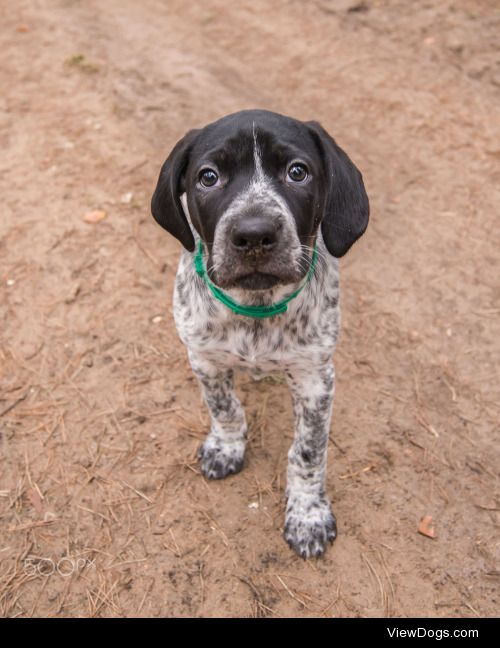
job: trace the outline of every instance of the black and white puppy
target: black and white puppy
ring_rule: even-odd
[[[248,110],[229,115],[201,129],[190,131],[178,142],[163,165],[152,201],[152,213],[157,222],[180,241],[185,248],[179,263],[174,292],[174,316],[179,335],[186,346],[191,365],[200,382],[211,417],[211,429],[200,450],[201,468],[207,478],[220,479],[243,468],[247,428],[244,411],[233,389],[233,371],[240,367],[256,372],[284,371],[292,393],[295,416],[295,438],[288,454],[287,501],[284,536],[292,548],[303,557],[320,556],[336,535],[336,524],[325,489],[326,457],[334,388],[332,356],[339,330],[339,279],[338,260],[364,232],[368,223],[369,205],[361,174],[346,154],[317,122],[304,122],[263,110]],[[287,305],[287,311],[264,319],[236,313],[214,294],[214,286],[240,305],[270,307],[301,290]],[[193,261],[201,242],[204,276],[197,272]]]

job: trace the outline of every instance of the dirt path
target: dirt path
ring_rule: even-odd
[[[2,2],[0,127],[2,212],[0,227],[0,615],[322,616],[497,616],[500,494],[498,485],[500,306],[499,256],[500,102],[500,15],[493,0],[421,3],[378,1],[245,1],[236,3],[145,0]],[[149,214],[149,200],[162,160],[185,130],[247,106],[321,120],[363,170],[374,216],[367,234],[342,262],[343,330],[336,358],[338,385],[329,456],[329,490],[339,522],[340,536],[324,560],[303,562],[281,540],[286,456],[292,434],[291,401],[280,381],[255,385],[242,377],[239,385],[251,424],[247,469],[230,480],[210,484],[200,476],[194,455],[209,423],[172,321],[170,298],[179,246],[156,226]],[[433,540],[416,533],[418,521],[432,514],[437,537]],[[82,218],[91,209],[105,209],[108,218],[93,226]]]

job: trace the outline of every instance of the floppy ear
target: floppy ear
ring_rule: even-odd
[[[191,149],[200,130],[191,130],[177,143],[165,162],[162,166],[156,188],[151,201],[151,212],[157,223],[178,239],[187,250],[193,251],[195,246],[193,236],[180,201],[180,195],[185,192],[184,181],[184,174],[188,164]]]
[[[308,122],[307,125],[317,144],[324,160],[326,185],[326,192],[323,217],[321,226],[324,241],[329,252],[336,257],[342,257],[357,239],[363,234],[368,224],[369,212],[369,203],[363,182],[362,175],[346,154],[318,122]]]

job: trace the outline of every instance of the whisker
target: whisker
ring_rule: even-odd
[[[317,263],[322,268],[328,263],[328,258],[323,251],[316,249],[317,257]],[[301,248],[302,252],[308,253],[308,256],[312,258],[312,256],[314,253],[314,248],[301,243]]]
[[[314,248],[305,244],[301,244],[301,248],[303,251],[307,251],[311,255],[311,257],[314,252]],[[322,259],[322,260],[326,261],[329,259],[323,251],[316,248],[317,257]]]

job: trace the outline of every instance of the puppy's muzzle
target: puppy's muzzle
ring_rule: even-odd
[[[282,226],[278,219],[267,218],[264,216],[255,216],[250,218],[240,219],[232,226],[230,233],[230,243],[234,252],[247,258],[252,257],[261,257],[269,255],[275,250],[279,242],[279,236]]]

